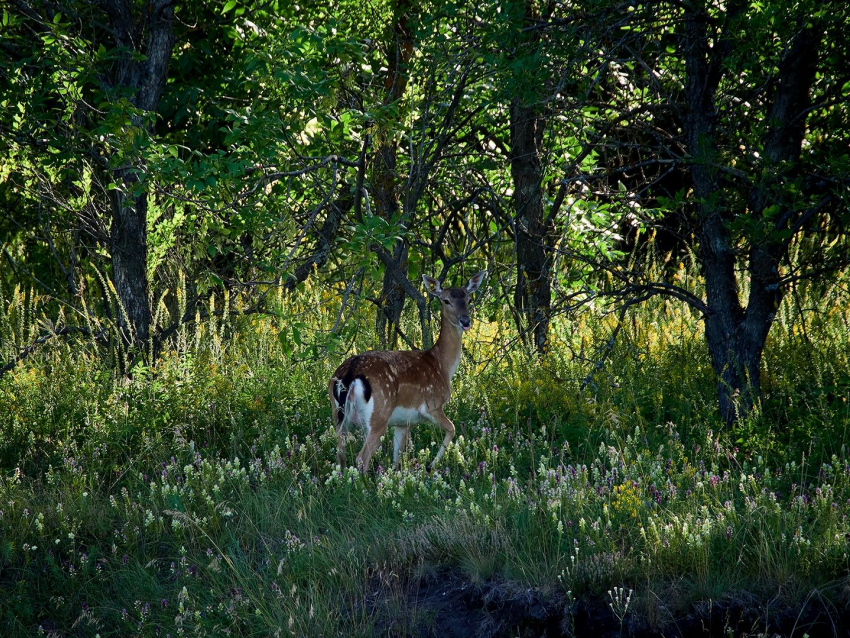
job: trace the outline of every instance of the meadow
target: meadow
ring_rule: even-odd
[[[461,635],[468,625],[483,635],[572,635],[594,622],[599,635],[682,635],[683,627],[702,626],[707,635],[824,635],[845,630],[849,604],[850,462],[846,447],[850,415],[850,314],[842,278],[825,289],[802,290],[783,305],[765,351],[762,405],[732,431],[719,428],[714,379],[697,317],[681,306],[658,299],[633,309],[607,351],[618,318],[600,305],[555,322],[549,353],[539,361],[523,348],[507,315],[475,316],[448,411],[459,433],[437,469],[427,470],[442,437],[435,427],[421,425],[414,429],[412,450],[398,471],[391,470],[391,436],[376,456],[371,475],[337,467],[326,380],[346,354],[371,347],[373,317],[366,312],[335,352],[308,346],[337,319],[331,291],[315,286],[277,302],[282,316],[238,316],[238,299],[230,316],[182,329],[157,362],[122,378],[93,341],[54,339],[0,380],[0,636],[287,636]],[[2,301],[0,329],[23,344],[39,317],[38,299],[19,290]],[[303,327],[302,343],[283,343],[277,335],[292,320]],[[349,461],[360,447],[349,444]]]

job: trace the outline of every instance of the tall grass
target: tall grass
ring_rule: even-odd
[[[598,307],[554,323],[551,350],[540,362],[521,349],[506,317],[480,318],[467,340],[449,411],[459,435],[436,472],[427,472],[442,435],[425,424],[414,429],[413,448],[400,471],[391,471],[389,441],[375,459],[376,473],[366,476],[335,467],[335,441],[326,394],[326,380],[346,353],[373,346],[367,314],[329,352],[321,336],[337,321],[334,292],[311,286],[294,298],[278,299],[279,316],[239,316],[240,299],[228,299],[231,317],[184,328],[158,362],[121,379],[93,342],[53,339],[0,381],[0,635],[111,635],[333,635],[416,634],[434,620],[412,603],[414,587],[448,570],[474,583],[508,581],[568,600],[601,599],[611,603],[622,627],[640,617],[645,625],[664,628],[697,601],[744,593],[759,600],[780,594],[788,605],[800,604],[816,589],[840,610],[845,606],[850,468],[845,446],[850,420],[849,313],[841,282],[827,289],[804,289],[786,300],[769,340],[764,362],[764,400],[754,415],[734,431],[719,431],[714,382],[698,319],[682,307],[656,299],[629,315],[604,363],[585,384],[614,328],[617,318]],[[4,298],[0,316],[4,357],[37,336],[39,299],[17,290]],[[165,325],[172,318],[163,303],[157,319]]]

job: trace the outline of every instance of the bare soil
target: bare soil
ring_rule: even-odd
[[[438,638],[559,637],[628,638],[755,637],[850,637],[850,615],[821,596],[809,596],[804,606],[793,608],[779,604],[778,599],[760,600],[744,591],[731,594],[720,600],[698,602],[680,613],[671,613],[660,600],[649,621],[646,613],[630,609],[621,622],[609,606],[608,595],[569,600],[562,594],[553,594],[499,580],[475,583],[459,571],[441,570],[417,581],[389,587],[377,585],[374,596],[365,606],[378,617],[376,636],[434,636]]]

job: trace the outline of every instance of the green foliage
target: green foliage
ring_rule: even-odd
[[[563,17],[534,2],[419,4],[408,15],[413,44],[404,96],[389,101],[387,67],[403,2],[191,2],[179,4],[168,81],[156,112],[141,111],[113,75],[127,52],[115,44],[99,4],[71,0],[24,13],[3,7],[0,88],[0,367],[0,462],[0,634],[153,635],[157,633],[341,635],[403,633],[417,623],[389,606],[407,596],[386,583],[414,583],[430,570],[453,569],[475,583],[502,579],[551,591],[597,598],[616,585],[636,590],[635,608],[651,616],[656,592],[674,592],[666,613],[683,615],[691,603],[741,590],[767,600],[779,587],[793,602],[846,578],[850,376],[846,258],[847,140],[846,7],[803,2],[792,9],[824,30],[799,166],[775,165],[766,158],[777,69],[800,25],[781,2],[751,2],[736,20],[706,4],[717,46],[732,43],[718,83],[716,136],[687,155],[681,135],[687,77],[682,6],[587,4]],[[492,266],[448,410],[460,433],[437,472],[424,471],[442,436],[420,425],[402,471],[363,476],[336,468],[325,383],[346,355],[376,347],[368,302],[380,297],[384,266],[373,257],[376,246],[388,251],[407,241],[411,281],[464,257],[469,269]],[[746,258],[752,246],[787,243],[780,274],[789,284],[764,352],[761,402],[731,431],[717,433],[716,385],[699,313],[671,297],[655,297],[618,320],[601,299],[628,283],[662,282],[703,300],[698,206],[724,212],[731,245],[738,254],[740,299],[750,288]],[[548,350],[540,360],[522,349],[513,312],[515,219],[507,109],[513,101],[545,113],[543,199],[556,231],[554,313]],[[147,262],[158,354],[133,360],[116,346],[115,325],[121,309],[111,273],[112,195],[147,197]],[[397,150],[391,176],[403,211],[392,219],[374,212],[376,145]],[[686,171],[705,162],[724,177],[715,193],[696,202]],[[777,225],[787,212],[813,215],[792,231]],[[332,238],[320,235],[330,211],[342,211]],[[423,327],[407,316],[403,331],[417,344]],[[313,248],[327,250],[321,270],[313,268]],[[757,190],[766,203],[753,208],[746,195]],[[568,311],[574,299],[591,300],[581,312]],[[840,268],[823,279],[817,264]],[[298,268],[311,276],[295,286]]]

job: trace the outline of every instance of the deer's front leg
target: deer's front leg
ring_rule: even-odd
[[[397,468],[400,462],[400,458],[409,445],[410,425],[396,425],[394,428],[394,449],[393,464],[394,468]]]
[[[434,418],[435,423],[441,427],[445,433],[444,440],[431,466],[432,469],[441,458],[444,453],[446,448],[453,438],[455,434],[455,427],[450,419],[445,414],[442,409],[434,412],[430,415]]]

